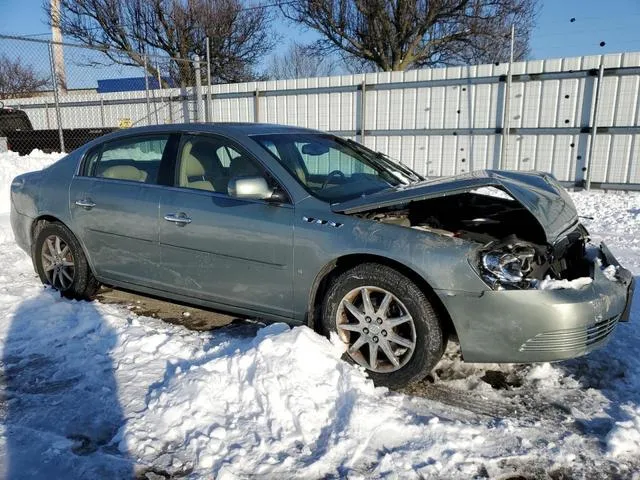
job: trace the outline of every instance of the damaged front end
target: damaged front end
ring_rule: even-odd
[[[478,244],[478,248],[469,260],[472,267],[489,287],[495,290],[509,289],[560,288],[549,281],[571,281],[592,277],[593,261],[587,254],[588,232],[579,222],[575,207],[567,193],[550,175],[507,172],[479,172],[443,181],[426,182],[334,206],[334,211],[354,214],[367,219],[417,229],[439,235],[464,239]]]
[[[610,337],[618,323],[628,320],[634,284],[632,273],[620,266],[604,245],[597,247],[590,243],[587,230],[581,225],[574,205],[568,193],[548,174],[509,172],[476,172],[470,175],[414,184],[407,187],[392,189],[331,206],[335,212],[357,216],[369,220],[423,231],[433,235],[461,239],[473,247],[466,250],[469,274],[485,289],[467,289],[455,280],[433,285],[434,291],[452,320],[466,362],[521,362],[556,361],[583,355],[603,345]],[[438,253],[435,249],[433,258],[417,258],[425,271],[433,264],[434,272],[455,264],[438,262]],[[456,271],[462,280],[468,277]]]
[[[388,207],[358,214],[361,218],[408,227],[435,234],[464,239],[478,244],[479,248],[469,260],[473,268],[491,289],[525,289],[538,287],[544,279],[572,280],[590,275],[590,264],[586,255],[586,246],[589,239],[587,230],[580,223],[553,244],[547,243],[546,235],[536,218],[524,207],[501,190],[487,188],[410,202],[401,208]]]

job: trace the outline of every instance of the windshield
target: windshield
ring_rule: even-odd
[[[421,179],[418,175],[405,167],[395,164],[381,154],[377,154],[354,142],[327,134],[302,133],[255,135],[252,138],[273,155],[312,195],[332,203],[343,201]]]

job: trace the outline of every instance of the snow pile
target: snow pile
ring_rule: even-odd
[[[640,454],[640,406],[636,405],[623,405],[622,410],[629,419],[623,421],[617,422],[615,428],[611,430],[606,440],[609,454],[615,457],[621,457]]]
[[[384,401],[384,390],[375,388],[362,372],[339,360],[343,351],[305,327],[290,329],[285,324],[276,324],[259,330],[256,336],[235,344],[231,352],[227,342],[214,346],[196,360],[170,362],[167,366],[170,374],[146,394],[146,406],[133,415],[122,432],[122,446],[141,453],[159,467],[169,470],[177,464],[190,469],[195,467],[221,475],[225,472],[241,475],[255,474],[260,475],[298,471],[304,466],[303,458],[310,459],[327,446],[325,436],[334,437],[328,426],[336,431],[334,440],[338,442],[340,429],[347,429],[354,420],[369,432],[384,420],[398,415],[395,406]],[[180,445],[179,451],[173,456],[164,455],[168,445]],[[314,477],[328,473],[315,467],[308,474]],[[370,416],[374,409],[379,416],[374,422]],[[153,348],[148,353],[156,357],[160,352]],[[144,361],[145,353],[137,356],[136,362]],[[142,350],[151,343],[145,338]]]
[[[450,410],[434,405],[414,404],[373,385],[361,370],[340,360],[342,349],[305,327],[290,329],[282,323],[259,329],[253,324],[207,333],[197,333],[150,318],[136,316],[122,307],[64,300],[51,291],[43,291],[29,271],[30,264],[23,254],[14,253],[22,257],[12,275],[16,281],[8,283],[6,278],[0,291],[0,344],[5,372],[5,395],[9,400],[0,452],[9,468],[4,477],[15,478],[28,471],[41,478],[68,478],[81,471],[84,478],[125,478],[150,470],[173,476],[245,478],[251,475],[272,478],[318,478],[368,472],[375,477],[393,474],[416,476],[442,475],[467,479],[476,473],[477,466],[465,460],[470,450],[483,459],[520,449],[518,440],[506,438],[510,428],[484,420],[471,425],[449,420]]]
[[[13,152],[8,152],[0,153],[0,214],[10,212],[10,207],[9,198],[11,181],[17,176],[24,173],[43,169],[64,156],[64,154],[55,153],[47,154],[39,150],[35,150],[28,156],[21,156],[17,153]]]

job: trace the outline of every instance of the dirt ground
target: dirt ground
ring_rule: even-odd
[[[196,331],[206,331],[245,321],[246,319],[188,305],[166,301],[155,297],[146,296],[124,290],[102,287],[97,298],[102,303],[122,305],[138,314],[162,319],[169,323],[181,325]]]

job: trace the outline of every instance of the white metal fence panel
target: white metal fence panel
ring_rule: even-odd
[[[83,92],[59,95],[60,121],[63,128],[135,126],[196,121],[198,110],[215,122],[261,122],[285,124],[329,131],[357,140],[374,149],[385,153],[427,176],[453,175],[480,169],[544,170],[552,173],[560,180],[579,184],[584,181],[590,164],[592,182],[611,184],[640,184],[640,53],[619,54],[517,62],[512,65],[513,80],[509,92],[506,80],[509,64],[497,64],[274,81],[266,81],[202,87],[201,95],[196,95],[195,87],[151,89],[143,91],[104,93]],[[4,101],[8,104],[25,110],[36,129],[53,129],[58,127],[53,95]],[[597,68],[604,66],[604,78],[598,90]],[[591,153],[591,136],[596,125],[598,129]],[[509,98],[509,111],[505,112],[507,94]]]

